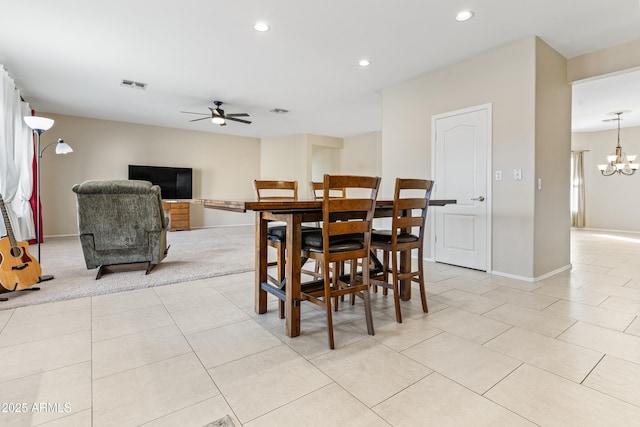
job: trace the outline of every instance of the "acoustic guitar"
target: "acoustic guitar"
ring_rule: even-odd
[[[0,208],[7,233],[7,236],[0,239],[0,285],[8,291],[22,290],[30,287],[39,282],[41,274],[41,265],[28,253],[28,242],[16,242],[3,199],[0,194]]]

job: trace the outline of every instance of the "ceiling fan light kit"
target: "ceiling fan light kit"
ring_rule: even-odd
[[[610,113],[618,116],[614,119],[609,119],[612,121],[617,121],[617,145],[614,154],[607,156],[607,163],[603,164],[598,164],[597,166],[603,176],[611,176],[615,174],[631,176],[640,168],[640,164],[634,163],[637,156],[635,155],[628,155],[622,151],[622,148],[620,144],[620,116],[629,111],[619,111],[619,112]]]

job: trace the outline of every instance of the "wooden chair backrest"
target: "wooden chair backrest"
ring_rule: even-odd
[[[398,234],[402,232],[412,232],[412,228],[416,227],[419,229],[417,233],[412,233],[418,236],[420,242],[423,242],[427,211],[433,187],[434,181],[421,179],[410,179],[396,178],[392,222],[392,241],[396,239]],[[413,216],[413,210],[419,210],[419,215]]]
[[[310,187],[311,193],[314,200],[322,200],[324,197],[324,182],[318,182],[310,181]],[[346,198],[346,188],[338,188],[336,189],[331,189],[330,194],[331,198]]]
[[[298,185],[297,181],[286,181],[264,180],[254,180],[254,187],[258,201],[269,200],[289,200],[298,201]]]
[[[323,183],[323,241],[324,255],[326,259],[337,260],[342,257],[346,259],[355,257],[362,258],[368,257],[371,235],[372,224],[380,181],[380,177],[325,175]],[[329,238],[331,237],[351,234],[363,234],[363,248],[355,253],[329,254]],[[368,196],[361,195],[363,191],[358,191],[356,197],[335,198],[330,196],[331,191],[337,189],[351,189],[368,190]]]

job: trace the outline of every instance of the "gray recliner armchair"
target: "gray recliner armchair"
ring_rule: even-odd
[[[125,264],[146,263],[146,275],[150,272],[154,266],[162,261],[167,254],[166,231],[167,226],[161,202],[160,188],[147,181],[127,180],[110,180],[108,181],[88,181],[73,186],[72,190],[76,193],[77,199],[79,234],[87,269],[99,268],[96,280],[100,278],[106,267]]]

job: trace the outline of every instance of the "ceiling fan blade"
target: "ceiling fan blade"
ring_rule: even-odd
[[[188,122],[193,122],[203,120],[210,119],[210,117],[202,117],[204,118],[193,119],[195,120],[191,120]]]
[[[251,121],[239,119],[227,116],[226,115],[225,119],[228,120],[239,122],[247,124],[251,124],[252,123]]]
[[[228,113],[230,114],[226,114],[225,117],[249,117],[249,114],[245,113]]]
[[[199,115],[203,115],[210,116],[210,114],[206,113],[195,112],[181,111],[180,112],[180,113],[195,114]]]

